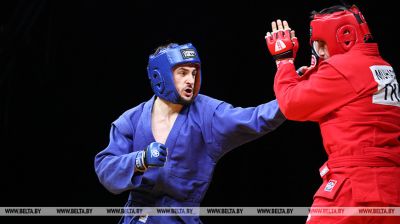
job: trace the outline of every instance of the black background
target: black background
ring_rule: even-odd
[[[278,18],[287,19],[299,38],[300,48],[296,64],[304,65],[309,63],[309,12],[333,5],[339,1],[209,1],[100,1],[92,0],[70,1],[52,1],[48,0],[26,1],[1,1],[0,96],[0,143],[1,185],[0,206],[8,207],[13,206],[83,206],[118,207],[123,206],[128,194],[112,195],[100,184],[94,171],[94,156],[107,146],[110,125],[122,112],[150,98],[152,94],[147,78],[146,69],[148,56],[158,46],[169,42],[194,43],[202,60],[202,93],[241,107],[254,106],[275,99],[272,88],[275,66],[267,50],[264,38],[266,32],[270,30],[270,22]],[[318,169],[326,159],[318,126],[316,123],[287,121],[275,131],[257,140],[237,148],[221,159],[216,168],[211,185],[201,206],[238,206],[307,207],[311,205],[313,194],[321,182]],[[399,71],[398,59],[399,41],[395,34],[398,26],[397,9],[387,0],[354,2],[361,8],[378,43],[383,57]],[[265,223],[303,223],[307,217],[202,217],[204,223],[219,223],[223,221],[235,221]],[[117,223],[118,217],[91,217],[71,218],[61,217],[67,221],[78,220],[92,222]],[[38,218],[13,218],[15,222]]]

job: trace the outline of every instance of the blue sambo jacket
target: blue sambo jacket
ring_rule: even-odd
[[[155,141],[151,130],[151,112],[155,97],[127,111],[112,123],[109,146],[95,156],[95,169],[101,183],[110,191],[116,194],[126,191],[131,192],[126,206],[131,207],[199,207],[202,200],[210,183],[216,163],[225,153],[238,146],[262,136],[278,127],[285,119],[280,111],[276,100],[254,107],[246,108],[234,107],[227,103],[199,94],[193,103],[183,108],[177,118],[169,134],[165,144],[168,149],[167,161],[162,168],[150,168],[144,173],[134,173],[135,159],[137,152],[146,148],[150,143]],[[198,216],[152,216],[147,218],[146,223],[201,223]],[[124,223],[142,223],[137,221],[138,217],[124,216]]]

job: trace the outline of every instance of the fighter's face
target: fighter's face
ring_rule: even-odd
[[[187,104],[192,102],[194,98],[194,93],[195,95],[194,89],[196,76],[199,71],[198,70],[198,66],[194,64],[184,64],[186,65],[181,65],[174,68],[173,72],[174,82],[176,88],[181,98],[182,102],[182,103]]]
[[[330,56],[327,45],[325,42],[321,41],[314,41],[313,43],[313,47],[316,53],[317,53],[320,58],[324,59],[328,59]]]

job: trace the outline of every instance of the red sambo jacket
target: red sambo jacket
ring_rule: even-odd
[[[328,175],[338,173],[344,178],[338,182],[350,179],[352,187],[353,200],[360,202],[371,202],[378,201],[396,205],[400,205],[400,105],[399,86],[393,68],[380,57],[377,43],[356,44],[350,51],[344,54],[335,55],[321,63],[318,68],[303,77],[298,76],[292,63],[284,62],[280,64],[275,78],[274,89],[281,110],[288,119],[300,121],[317,121],[320,125],[324,146],[328,156]]]

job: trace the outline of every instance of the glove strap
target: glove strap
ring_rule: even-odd
[[[273,55],[273,57],[275,60],[279,60],[293,58],[293,50],[290,50],[286,51],[282,53],[275,55]]]
[[[147,167],[145,163],[145,151],[139,151],[137,154],[136,159],[135,157],[135,162],[136,170],[140,172],[145,172],[147,169]]]

